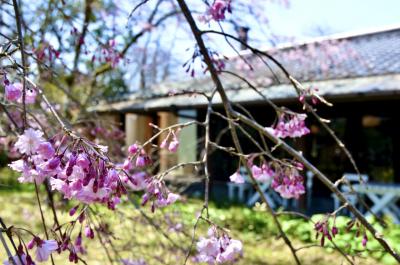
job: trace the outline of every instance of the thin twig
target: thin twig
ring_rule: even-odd
[[[37,200],[40,213],[41,217],[41,219],[45,235],[47,240],[49,240],[49,236],[47,230],[46,224],[43,211],[42,208],[40,199],[39,194],[39,189],[35,179],[34,183],[35,187],[35,191]],[[52,254],[50,254],[52,264],[54,265],[54,260]]]
[[[22,96],[23,112],[23,125],[22,130],[26,130],[25,129],[27,125],[26,108],[26,101],[25,103],[26,95],[26,82],[25,77],[27,76],[26,72],[27,68],[27,64],[25,56],[25,52],[24,41],[22,31],[22,26],[21,17],[17,0],[13,0],[13,2],[15,17],[17,28],[18,35],[18,39],[21,57],[22,65],[23,78],[22,82],[23,86]]]

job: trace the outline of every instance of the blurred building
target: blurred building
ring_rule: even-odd
[[[330,126],[344,142],[353,155],[362,172],[368,174],[373,181],[392,182],[400,182],[400,27],[321,38],[305,43],[283,46],[265,51],[273,56],[297,79],[307,88],[318,89],[318,93],[334,104],[332,108],[319,103],[316,108],[321,117],[331,120]],[[175,123],[196,120],[204,121],[207,102],[204,97],[194,92],[210,92],[213,88],[212,80],[205,78],[196,78],[180,82],[160,84],[151,88],[146,95],[134,94],[125,100],[102,104],[96,107],[97,112],[121,121],[124,125],[126,134],[126,143],[142,142],[154,133],[148,125],[149,121],[164,127]],[[277,103],[298,112],[302,111],[297,94],[284,75],[270,60],[265,63],[245,49],[241,54],[226,61],[226,69],[237,72],[249,80],[265,96]],[[308,118],[307,122],[311,130],[311,134],[290,143],[303,151],[304,155],[316,165],[333,180],[342,176],[344,172],[355,172],[346,156],[331,137],[315,119]],[[275,114],[262,97],[241,80],[234,76],[221,72],[221,78],[231,101],[247,108],[258,122],[266,126],[271,126],[275,118]],[[159,154],[160,170],[166,169],[177,162],[189,162],[199,157],[202,146],[201,141],[204,134],[202,128],[194,126],[182,131],[180,137],[181,147],[176,155],[162,150]],[[210,167],[213,182],[226,182],[237,166],[227,154],[221,151],[214,151],[210,159]],[[221,145],[232,146],[229,134],[222,134],[227,125],[225,121],[215,118],[211,121],[211,134],[213,139],[219,138]],[[313,195],[328,198],[331,194],[320,183],[315,183]],[[177,173],[176,178],[185,178],[194,172],[191,168],[185,168]],[[222,111],[220,98],[216,96],[213,102],[216,110]],[[246,148],[245,152],[252,152],[251,143],[241,136]],[[243,58],[254,67],[251,71]]]

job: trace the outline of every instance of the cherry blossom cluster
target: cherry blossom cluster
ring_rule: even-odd
[[[217,21],[221,21],[225,19],[225,13],[227,12],[232,13],[231,4],[231,0],[214,0],[213,5],[209,6],[206,12],[200,19],[205,22],[208,22],[212,20]]]
[[[60,140],[56,141],[46,141],[43,137],[43,132],[29,128],[23,134],[19,136],[15,146],[22,156],[21,159],[11,162],[10,167],[16,171],[22,173],[19,182],[27,182],[40,184],[48,177],[52,188],[63,194],[66,199],[75,199],[83,203],[89,204],[95,202],[105,203],[111,210],[119,203],[121,195],[127,193],[119,178],[119,174],[112,164],[105,156],[107,147],[94,144],[91,145],[80,139],[72,141],[72,144],[68,143],[68,137],[64,137]]]
[[[4,95],[6,100],[11,102],[15,102],[22,103],[23,91],[23,84],[18,82],[14,83],[10,83],[10,81],[9,80],[5,78],[3,82],[4,84]],[[36,99],[37,93],[36,89],[31,88],[26,89],[25,102],[27,104],[34,104]]]
[[[92,62],[98,61],[101,63],[110,63],[111,67],[114,68],[116,67],[123,57],[122,56],[116,49],[116,43],[115,39],[110,39],[107,45],[103,45],[96,57],[95,53],[92,57]]]
[[[316,240],[321,236],[320,243],[322,247],[325,245],[325,237],[331,242],[339,232],[339,230],[335,223],[336,221],[336,212],[334,213],[325,215],[325,217],[318,221],[314,224],[314,229],[316,232]],[[361,243],[363,247],[366,247],[368,240],[368,238],[365,227],[357,220],[353,219],[353,220],[348,221],[346,225],[345,232],[350,232],[354,226],[356,228],[355,235],[356,239],[362,235]],[[333,223],[331,225],[330,219],[333,219]]]
[[[17,139],[13,147],[19,152],[20,157],[9,164],[10,168],[22,174],[18,180],[23,183],[33,183],[40,184],[47,180],[50,184],[51,188],[63,194],[64,198],[69,200],[73,199],[80,202],[69,211],[70,217],[78,213],[76,219],[63,225],[66,230],[55,240],[43,240],[36,236],[27,246],[27,250],[20,253],[18,258],[23,258],[23,264],[34,264],[27,251],[36,247],[36,261],[41,262],[47,260],[51,252],[69,251],[69,261],[77,263],[79,259],[78,255],[87,253],[82,244],[82,233],[89,239],[94,239],[93,225],[87,217],[87,205],[94,203],[102,203],[113,211],[123,195],[127,193],[127,188],[137,191],[143,191],[142,204],[144,205],[150,202],[152,210],[172,204],[179,199],[179,195],[170,192],[162,179],[152,177],[146,171],[146,167],[153,163],[140,144],[129,145],[128,152],[128,157],[122,165],[114,165],[107,156],[107,147],[90,142],[83,138],[68,134],[55,136],[46,141],[42,131],[28,127]],[[73,241],[72,233],[76,223],[80,223],[80,231]],[[172,138],[170,145],[177,140]]]
[[[264,162],[260,167],[256,165],[251,165],[251,171],[253,176],[257,181],[262,182],[266,182],[270,181],[273,177],[275,173],[271,166],[268,163]]]
[[[156,208],[164,207],[169,205],[177,201],[180,197],[179,195],[171,192],[169,190],[166,186],[164,181],[155,179],[151,179],[146,186],[144,195],[142,197],[142,206],[146,205],[149,202],[151,202],[151,208],[152,212],[154,212]]]
[[[87,219],[86,207],[78,204],[69,211],[69,216],[74,216],[77,211],[79,216],[74,220],[70,222],[65,224],[65,232],[61,234],[57,241],[59,248],[57,249],[58,253],[65,251],[69,251],[69,261],[72,262],[77,263],[79,259],[79,254],[86,254],[87,252],[85,248],[82,243],[82,231],[86,238],[90,239],[94,239],[94,233],[90,219]],[[78,234],[74,241],[73,238],[72,232],[79,221],[80,229]]]
[[[38,60],[43,61],[47,60],[51,62],[55,58],[59,58],[60,54],[61,53],[57,50],[50,44],[46,42],[42,42],[38,48],[34,50],[35,55],[36,55]]]
[[[132,174],[126,175],[121,177],[122,181],[128,185],[133,190],[138,191],[143,190],[142,203],[143,206],[150,202],[152,211],[154,212],[156,208],[164,207],[173,203],[179,199],[179,195],[171,192],[167,187],[164,181],[155,177],[150,177],[144,170],[138,171],[138,169],[151,165],[152,161],[143,148],[136,144],[132,144],[128,149],[129,157],[124,161],[123,168],[128,172],[133,172]],[[177,145],[173,149],[175,152],[179,143],[177,139],[172,139],[169,146]],[[174,140],[178,144],[172,143]]]
[[[265,162],[258,166],[249,161],[248,165],[255,180],[262,183],[267,183],[272,181],[271,186],[275,191],[279,193],[282,197],[287,199],[292,198],[298,199],[300,195],[305,194],[304,182],[303,177],[299,174],[299,170],[303,170],[303,165],[299,163],[294,162],[293,165],[282,165],[269,163]],[[239,184],[245,183],[245,177],[238,171],[230,176],[230,181]]]
[[[355,235],[357,238],[361,236],[362,234],[362,238],[361,242],[364,248],[366,246],[368,242],[368,238],[366,228],[356,219],[352,219],[354,220],[350,220],[346,225],[346,231],[349,232],[354,226],[356,229],[356,233]]]
[[[150,155],[149,157],[143,148],[141,148],[138,144],[134,144],[128,147],[128,158],[124,161],[123,168],[125,170],[129,171],[135,168],[143,168],[152,164],[152,159],[151,161]]]
[[[258,166],[249,161],[248,165],[250,168],[252,174],[256,181],[264,183],[270,181],[273,177],[275,173],[268,163],[265,162]],[[230,181],[240,184],[245,182],[245,177],[238,171],[237,171],[230,176]]]
[[[327,216],[327,218],[322,219],[324,220],[319,221],[314,224],[314,228],[316,232],[316,238],[317,240],[321,234],[320,244],[323,246],[325,245],[325,238],[326,238],[331,241],[337,235],[339,231],[336,225],[334,224],[330,229],[329,216]]]
[[[266,127],[267,132],[268,131],[277,137],[282,138],[290,137],[291,138],[296,138],[301,137],[310,133],[310,131],[305,124],[306,114],[288,113],[284,113],[280,115],[277,123],[272,127]]]
[[[35,248],[35,261],[40,262],[44,262],[48,260],[51,254],[59,249],[57,241],[53,240],[43,240],[38,237],[34,237],[25,247],[21,244],[18,246],[16,255],[12,257],[12,260],[6,260],[2,263],[5,265],[34,265],[35,263],[28,251]]]
[[[5,265],[13,264],[26,265],[33,265],[35,264],[29,252],[35,248],[35,261],[40,263],[47,261],[52,253],[60,253],[65,251],[69,251],[69,255],[68,258],[70,262],[78,263],[79,259],[78,254],[86,254],[86,250],[82,244],[82,230],[86,217],[85,208],[83,208],[76,220],[64,224],[66,227],[65,232],[60,232],[60,238],[55,233],[56,240],[53,239],[49,240],[44,240],[39,237],[34,235],[32,239],[25,245],[20,237],[20,244],[18,247],[17,255],[13,256],[14,263],[10,263],[10,260],[4,261]],[[86,221],[86,226],[83,232],[88,239],[94,239],[94,233],[88,221]],[[79,220],[80,226],[80,232],[73,241],[72,239],[72,235],[75,225]],[[79,205],[78,205],[70,210],[70,215],[73,216],[79,208]],[[61,230],[61,227],[56,228]]]
[[[195,257],[195,262],[206,263],[210,265],[231,263],[238,260],[242,256],[243,248],[242,242],[238,240],[232,239],[224,232],[219,232],[216,226],[212,226],[208,231],[207,237],[201,237],[197,243],[197,249],[198,253]]]
[[[117,44],[115,39],[111,39],[106,43],[100,43],[98,47],[90,52],[88,50],[84,50],[86,55],[90,53],[92,54],[91,60],[93,64],[96,60],[101,63],[109,63],[113,69],[120,63],[123,56],[118,52],[116,48]],[[85,40],[82,34],[78,30],[77,28],[73,27],[70,32],[71,36],[73,36],[76,45],[85,45]]]
[[[65,199],[75,199],[82,203],[87,204],[97,202],[105,204],[112,210],[119,203],[122,195],[126,193],[125,185],[135,191],[144,190],[143,205],[152,200],[152,209],[168,205],[176,201],[180,197],[169,191],[162,179],[151,177],[145,171],[145,167],[153,163],[142,147],[137,144],[128,147],[128,157],[121,166],[123,170],[118,170],[117,166],[110,162],[106,155],[107,147],[92,143],[82,139],[76,139],[69,143],[70,137],[66,135],[60,139],[54,138],[47,142],[43,137],[43,132],[30,128],[20,135],[14,146],[21,154],[21,158],[8,165],[14,170],[21,173],[20,182],[41,183],[48,177],[52,188],[63,194]],[[175,133],[169,145],[173,152],[177,150],[178,143]]]
[[[304,104],[306,100],[306,97],[310,97],[311,99],[312,104],[317,105],[319,101],[317,94],[319,90],[318,88],[310,86],[310,87],[307,88],[303,90],[300,90],[300,92],[299,101]]]
[[[300,195],[305,193],[304,181],[303,177],[299,174],[299,170],[303,170],[303,165],[299,163],[296,163],[295,166],[280,166],[276,168],[274,177],[271,186],[275,191],[279,193],[281,197],[288,199],[294,198],[299,200]]]

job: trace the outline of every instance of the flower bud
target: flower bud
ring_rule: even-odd
[[[337,233],[338,235],[338,228],[335,226],[333,226],[331,230],[332,235],[335,236]]]
[[[128,148],[128,152],[133,155],[134,154],[136,154],[137,153],[139,148],[138,148],[137,144],[132,144],[134,145],[130,145]]]
[[[86,226],[85,229],[85,231],[84,232],[86,237],[92,239],[94,238],[94,233],[90,226]]]
[[[174,140],[170,142],[168,149],[171,152],[176,152],[179,146],[179,141],[176,139],[174,139]]]
[[[29,249],[31,249],[35,246],[36,242],[36,238],[35,237],[30,241],[28,242],[27,247]]]
[[[363,247],[366,247],[368,240],[368,238],[366,234],[364,234],[362,242]]]
[[[72,216],[76,213],[76,212],[79,207],[79,205],[76,206],[71,209],[70,208],[69,215]]]

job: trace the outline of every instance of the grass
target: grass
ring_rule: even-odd
[[[84,245],[87,249],[87,254],[81,257],[90,265],[110,264],[107,251],[116,265],[121,258],[136,259],[143,258],[149,264],[184,264],[185,257],[191,243],[195,219],[202,207],[202,201],[189,199],[151,213],[147,207],[138,209],[131,202],[125,201],[113,212],[100,205],[91,207],[91,220],[105,232],[101,234],[101,241],[97,233],[94,240],[84,239]],[[254,264],[284,265],[294,264],[291,254],[283,240],[277,237],[277,232],[272,220],[260,206],[253,209],[239,206],[220,207],[212,204],[209,212],[212,220],[219,225],[228,228],[232,237],[242,240],[244,244],[244,251],[243,258],[237,263],[243,265]],[[32,231],[43,238],[43,229],[35,195],[32,185],[21,185],[14,181],[18,176],[11,175],[7,169],[1,169],[0,174],[0,215],[7,225],[24,228]],[[342,256],[332,249],[329,241],[326,248],[310,247],[317,244],[312,224],[301,219],[288,218],[283,216],[280,220],[283,228],[290,238],[296,248],[308,246],[297,253],[304,265],[319,265],[346,264]],[[342,233],[335,238],[335,243],[345,250],[357,255],[354,263],[367,265],[384,264],[397,264],[390,256],[382,252],[378,243],[371,239],[367,247],[372,252],[366,253],[361,245],[361,238],[355,238],[354,233],[343,233],[343,228],[349,219],[342,217],[338,217],[336,223]],[[400,250],[400,226],[392,226],[384,230],[380,225],[374,224],[378,231],[385,235],[391,245]],[[56,206],[60,223],[65,223],[73,220],[68,214],[69,209],[77,205],[72,202],[67,203],[56,197]],[[53,218],[50,207],[46,204],[46,192],[41,191],[41,198],[48,229],[53,227]],[[54,255],[55,264],[68,264],[68,252],[60,255]],[[196,237],[206,234],[208,224],[200,222],[196,231]],[[5,251],[0,244],[0,262],[6,259]],[[75,238],[80,228],[77,224],[73,233]],[[24,235],[24,240],[30,240],[30,236]],[[313,219],[318,220],[323,216],[314,216]],[[149,220],[146,216],[150,217],[153,223],[149,225]],[[194,264],[190,258],[188,264]],[[174,231],[179,225],[179,232]],[[196,253],[193,249],[192,256]],[[2,176],[8,176],[5,180]]]
[[[104,246],[112,253],[112,247],[120,253],[121,258],[130,258],[134,259],[143,258],[150,264],[183,264],[185,253],[180,248],[186,250],[190,244],[195,215],[201,207],[201,202],[190,200],[170,207],[152,214],[147,209],[143,209],[146,215],[154,217],[154,222],[161,227],[161,231],[166,231],[174,242],[175,246],[157,230],[147,222],[143,215],[131,204],[127,202],[123,203],[115,213],[111,212],[103,207],[94,207],[92,218],[100,221],[103,227],[111,227],[113,232],[110,236],[102,235],[103,243],[99,242],[98,236],[93,240],[83,240],[89,251],[83,258],[90,264],[109,264]],[[232,236],[244,241],[244,257],[238,264],[274,264],[278,265],[293,264],[293,260],[289,251],[282,241],[276,237],[276,233],[271,221],[264,212],[252,210],[240,207],[233,207],[228,209],[211,208],[210,214],[218,224],[230,228]],[[7,224],[29,229],[43,236],[43,230],[34,194],[28,191],[22,192],[0,192],[1,215]],[[343,258],[337,253],[331,249],[324,249],[317,247],[303,249],[299,253],[303,264],[342,264]],[[283,220],[284,228],[290,235],[296,235],[293,241],[296,247],[310,244],[307,239],[300,241],[298,235],[292,231],[294,222]],[[71,219],[67,213],[72,206],[58,203],[57,207],[60,213],[59,217],[61,224]],[[357,264],[381,264],[373,258],[357,258]],[[52,225],[52,217],[50,209],[43,200],[46,218],[48,227]],[[61,255],[55,255],[56,264],[66,264],[67,257],[65,253]],[[182,223],[184,233],[177,233],[168,231],[178,223]],[[201,222],[196,235],[205,234],[207,226]],[[5,257],[4,249],[0,249],[0,256],[3,261]],[[166,223],[170,223],[169,227]]]

